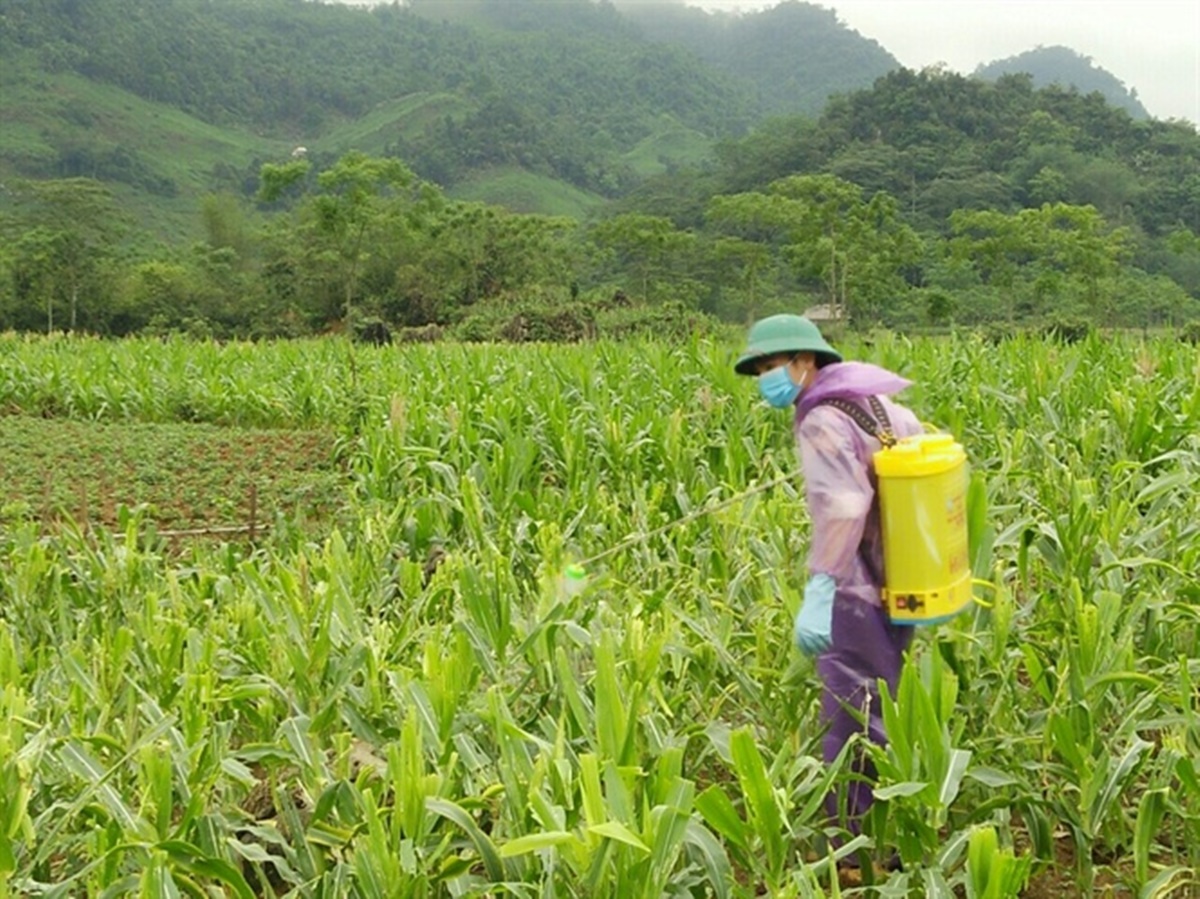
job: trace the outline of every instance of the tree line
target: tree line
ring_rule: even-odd
[[[380,154],[319,155],[260,167],[230,190],[210,193],[199,210],[202,238],[185,246],[149,247],[106,185],[87,177],[7,182],[0,220],[0,327],[31,330],[84,329],[110,334],[179,329],[223,335],[301,334],[370,321],[393,327],[437,326],[487,336],[481,323],[537,308],[578,312],[614,305],[676,308],[729,320],[816,304],[854,323],[906,327],[1035,322],[1066,315],[1114,326],[1157,326],[1200,318],[1200,137],[1189,123],[1136,120],[1101,97],[1054,85],[1037,89],[1028,75],[1007,75],[990,83],[937,70],[898,70],[881,76],[871,88],[834,97],[818,118],[780,117],[718,145],[710,163],[672,171],[634,186],[589,222],[526,214],[454,199],[412,162],[424,151],[400,145]],[[494,152],[521,159],[539,145],[540,120],[527,119],[516,101],[479,119],[476,135],[499,134]],[[458,166],[469,118],[431,127],[427,150]],[[59,15],[86,17],[110,7],[48,0]],[[534,65],[537,45],[518,42]],[[409,16],[411,11],[388,7],[383,16]]]
[[[85,330],[106,334],[179,331],[212,336],[294,336],[336,329],[437,327],[462,336],[493,338],[508,332],[514,316],[552,315],[559,324],[536,337],[586,336],[597,308],[670,309],[733,320],[820,303],[830,315],[861,326],[880,324],[901,328],[994,323],[1006,326],[1074,317],[1109,326],[1162,326],[1200,319],[1200,302],[1175,281],[1137,266],[1135,231],[1108,220],[1095,206],[1055,201],[1011,211],[954,209],[940,232],[922,232],[907,221],[897,198],[827,173],[789,175],[753,190],[713,195],[706,204],[701,228],[681,228],[667,216],[628,211],[587,223],[452,200],[397,159],[350,153],[319,172],[306,160],[263,166],[255,211],[231,195],[212,195],[203,204],[205,240],[154,256],[130,257],[120,247],[121,214],[106,188],[87,178],[27,183],[20,189],[18,226],[0,253],[0,328],[36,331]],[[1166,252],[1200,270],[1200,237],[1182,227],[1171,233]]]

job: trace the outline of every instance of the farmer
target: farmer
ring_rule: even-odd
[[[879,422],[898,438],[921,433],[922,427],[911,411],[888,400],[911,382],[874,365],[843,361],[810,320],[797,315],[783,314],[761,319],[750,328],[747,348],[735,364],[736,373],[757,376],[760,393],[773,408],[794,409],[794,429],[811,526],[804,600],[794,622],[794,640],[800,650],[815,658],[822,685],[821,722],[828,727],[823,739],[823,760],[833,762],[854,732],[865,732],[878,745],[886,744],[877,681],[882,678],[894,693],[913,628],[891,624],[881,602],[883,557],[880,519],[872,457],[882,444],[865,427]],[[856,764],[864,778],[849,787],[842,825],[855,834],[872,800],[873,765],[861,757]],[[889,422],[882,424],[876,414],[858,422],[844,409],[847,402],[871,414],[875,397]],[[832,793],[825,801],[831,823],[839,821],[839,797]]]

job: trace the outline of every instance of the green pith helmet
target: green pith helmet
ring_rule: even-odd
[[[742,375],[754,375],[754,362],[759,359],[781,353],[813,352],[817,357],[818,366],[831,362],[842,362],[842,356],[824,340],[815,324],[805,317],[792,314],[778,314],[755,322],[749,331],[748,346],[735,364],[735,371]]]

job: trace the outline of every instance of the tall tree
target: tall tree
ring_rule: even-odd
[[[631,213],[617,216],[599,223],[592,229],[590,236],[595,243],[615,256],[618,262],[632,272],[640,283],[642,300],[649,301],[654,293],[658,281],[666,276],[695,244],[694,235],[676,229],[669,218]]]
[[[885,295],[900,288],[902,268],[918,259],[920,243],[915,233],[899,220],[896,202],[890,195],[880,191],[866,201],[859,186],[832,175],[795,175],[772,183],[767,192],[715,197],[710,208],[709,221],[744,234],[773,235],[782,242],[782,252],[800,274],[820,282],[835,317],[861,317],[875,314]]]
[[[119,209],[111,192],[98,181],[85,178],[19,182],[14,192],[17,210],[11,224],[18,236],[17,243],[28,271],[38,270],[39,299],[46,304],[47,330],[53,330],[56,301],[66,306],[66,321],[57,324],[74,331],[79,325],[81,298],[90,286],[97,295],[94,274],[100,262],[112,253],[128,231],[130,221]],[[100,310],[91,310],[97,320]]]
[[[984,279],[1002,288],[1012,298],[1014,283],[1020,273],[1031,278],[1050,276],[1051,282],[1061,277],[1082,286],[1088,307],[1096,311],[1102,310],[1110,321],[1112,314],[1111,297],[1101,291],[1102,282],[1116,273],[1129,251],[1129,233],[1127,229],[1110,227],[1094,207],[1054,203],[1008,215],[994,212],[957,211],[950,219],[954,235],[950,244],[951,250],[958,258],[971,260]],[[1010,300],[1009,316],[1014,315]]]
[[[303,222],[317,258],[333,266],[340,279],[343,298],[342,314],[348,321],[352,316],[360,269],[371,254],[372,235],[385,232],[389,218],[394,222],[401,209],[400,192],[415,181],[413,174],[400,160],[393,158],[377,158],[355,151],[345,155],[334,165],[317,176],[318,193],[307,198],[300,208]],[[260,198],[268,203],[278,200],[286,190],[303,179],[308,173],[307,163],[302,162],[279,166],[263,166]]]

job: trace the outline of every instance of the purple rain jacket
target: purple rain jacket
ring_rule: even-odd
[[[876,365],[846,361],[822,367],[797,401],[794,428],[812,531],[807,564],[809,575],[824,573],[836,581],[831,648],[820,656],[816,666],[823,683],[822,722],[828,726],[822,752],[827,763],[833,761],[853,733],[864,729],[857,715],[870,708],[867,720],[870,739],[881,745],[886,743],[876,681],[882,677],[894,693],[913,628],[891,624],[882,607],[883,565],[882,536],[872,457],[881,445],[843,412],[820,402],[833,397],[859,402],[872,395],[880,397],[897,438],[922,433],[923,427],[911,411],[887,399],[912,383]],[[870,783],[853,784],[848,799],[849,825],[853,831],[872,800]],[[831,818],[835,813],[837,799],[831,796],[828,805]]]

